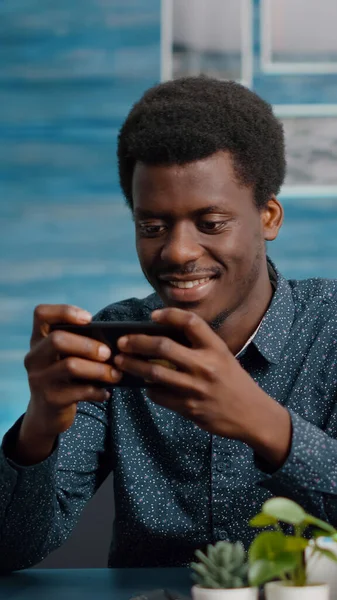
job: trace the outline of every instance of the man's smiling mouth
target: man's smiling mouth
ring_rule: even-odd
[[[160,284],[167,298],[172,301],[179,302],[197,302],[202,300],[206,297],[213,286],[216,278],[215,276],[207,276],[196,278],[196,275],[190,275],[187,277],[175,278],[169,276],[159,277]]]
[[[171,280],[168,282],[171,286],[176,287],[181,289],[192,288],[197,286],[208,281],[210,281],[210,277],[206,278],[203,278],[190,281],[189,280],[183,281],[184,280],[179,281],[175,280]]]

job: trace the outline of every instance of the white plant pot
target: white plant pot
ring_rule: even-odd
[[[328,584],[330,588],[330,600],[337,600],[337,563],[322,555],[312,555],[312,550],[309,544],[306,550],[307,574],[309,584],[319,582],[323,582]],[[337,543],[328,538],[319,538],[317,541],[321,547],[332,551],[337,557]]]
[[[198,585],[192,586],[192,596],[193,600],[258,600],[258,588],[246,588],[224,589],[215,589],[203,588]]]
[[[265,600],[329,600],[329,586],[326,584],[321,584],[317,583],[301,587],[288,585],[283,582],[278,581],[265,584]]]

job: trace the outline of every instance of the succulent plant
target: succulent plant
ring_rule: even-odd
[[[192,576],[193,580],[200,586],[204,588],[227,589],[248,587],[248,565],[246,553],[242,544],[239,542],[232,544],[226,541],[220,541],[213,545],[208,545],[206,554],[199,550],[194,553],[200,562],[194,562],[190,564],[193,571]]]

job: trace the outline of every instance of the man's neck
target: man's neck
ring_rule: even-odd
[[[268,268],[257,283],[246,302],[242,305],[228,317],[217,332],[226,343],[232,353],[236,355],[240,352],[254,332],[255,332],[268,309],[273,296],[274,289],[269,277]]]

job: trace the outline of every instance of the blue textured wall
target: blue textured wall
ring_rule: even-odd
[[[145,89],[159,80],[160,52],[160,0],[2,0],[0,11],[0,210],[1,227],[0,248],[0,437],[26,407],[30,395],[22,360],[28,348],[33,307],[40,302],[61,302],[76,304],[94,312],[107,303],[132,295],[143,295],[148,289],[138,265],[134,249],[132,223],[118,188],[116,161],[116,134],[131,105]]]

